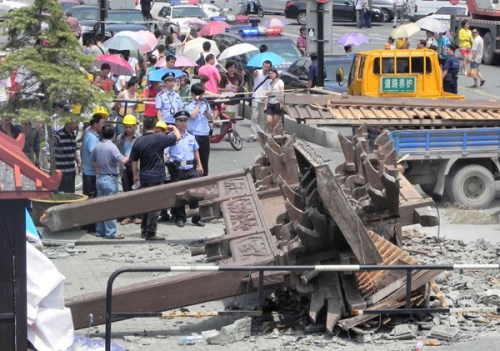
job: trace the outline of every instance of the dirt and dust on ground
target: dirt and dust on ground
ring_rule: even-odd
[[[453,224],[473,224],[477,225],[492,224],[496,224],[500,223],[500,218],[499,216],[500,212],[496,212],[492,214],[485,210],[481,210],[468,207],[458,204],[446,204],[445,207],[444,216],[447,220],[449,222]]]

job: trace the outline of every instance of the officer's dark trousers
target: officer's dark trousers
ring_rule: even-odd
[[[195,136],[197,142],[199,146],[199,152],[200,158],[204,173],[203,176],[208,176],[209,172],[209,165],[210,145],[209,136]]]
[[[197,172],[195,167],[189,170],[178,170],[175,174],[171,174],[172,179],[170,180],[173,182],[186,180],[198,177],[199,176]],[[186,213],[185,206],[181,206],[177,207],[171,208],[171,212],[174,217],[176,221],[181,220],[185,222],[187,218]],[[198,207],[198,202],[196,201],[190,203],[189,206],[192,210]],[[192,222],[195,223],[201,219],[197,216],[192,218]]]

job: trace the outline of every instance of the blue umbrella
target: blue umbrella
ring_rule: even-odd
[[[268,60],[273,64],[271,65],[276,66],[286,61],[285,60],[285,59],[279,55],[276,54],[272,52],[263,52],[265,53],[260,53],[253,56],[250,59],[247,63],[247,66],[252,67],[261,67],[264,61]]]
[[[154,71],[149,75],[148,80],[148,81],[153,82],[160,82],[162,81],[162,77],[167,73],[173,73],[175,77],[175,78],[179,78],[181,76],[186,75],[186,73],[180,70],[176,69],[161,68]]]

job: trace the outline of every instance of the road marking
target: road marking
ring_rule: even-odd
[[[464,86],[460,86],[460,87],[470,91],[473,91],[479,94],[493,98],[496,100],[500,100],[500,96],[493,95],[481,90],[477,90],[480,88],[472,88]]]

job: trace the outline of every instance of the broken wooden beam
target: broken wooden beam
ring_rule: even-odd
[[[49,208],[44,215],[43,224],[53,231],[59,231],[77,227],[87,224],[163,209],[187,204],[192,197],[198,200],[211,199],[218,196],[217,183],[231,179],[231,184],[235,184],[237,178],[245,178],[247,171],[236,171],[220,175],[196,178],[133,191],[120,193],[115,195],[95,198],[79,203],[66,204]],[[229,193],[233,190],[230,185],[225,188]]]

